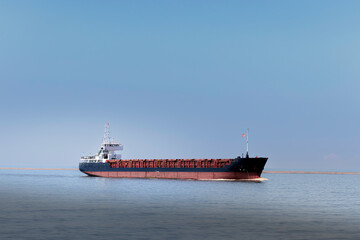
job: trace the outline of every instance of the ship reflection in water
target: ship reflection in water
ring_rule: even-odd
[[[77,171],[0,170],[0,199],[1,203],[0,214],[0,239],[360,239],[358,224],[360,220],[360,206],[358,202],[360,192],[357,175],[280,174],[262,174],[269,180],[261,183],[229,181],[209,181],[145,179],[97,178],[88,177]]]

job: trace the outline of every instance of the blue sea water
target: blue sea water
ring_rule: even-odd
[[[360,175],[286,174],[262,174],[269,180],[262,183],[244,182],[143,179],[116,179],[87,177],[78,171],[32,170],[0,170],[0,239],[360,239]]]

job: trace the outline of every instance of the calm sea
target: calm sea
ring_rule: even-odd
[[[276,174],[262,174],[270,180],[261,183],[241,182],[141,179],[112,179],[87,177],[76,171],[60,171],[0,170],[0,239],[360,239],[360,175]]]

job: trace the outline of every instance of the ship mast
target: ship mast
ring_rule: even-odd
[[[110,143],[110,128],[109,123],[106,123],[105,126],[105,130],[103,140],[103,144],[108,143]]]
[[[249,158],[248,149],[248,141],[249,131],[249,127],[247,130],[247,135],[246,133],[247,138],[246,143],[246,158]]]

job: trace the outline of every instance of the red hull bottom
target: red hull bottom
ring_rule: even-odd
[[[118,178],[152,178],[175,179],[184,179],[207,180],[233,179],[242,180],[248,180],[261,179],[256,173],[238,172],[134,172],[126,172],[116,171],[112,172],[102,171],[97,172],[89,171],[83,172],[91,176],[105,177]]]

